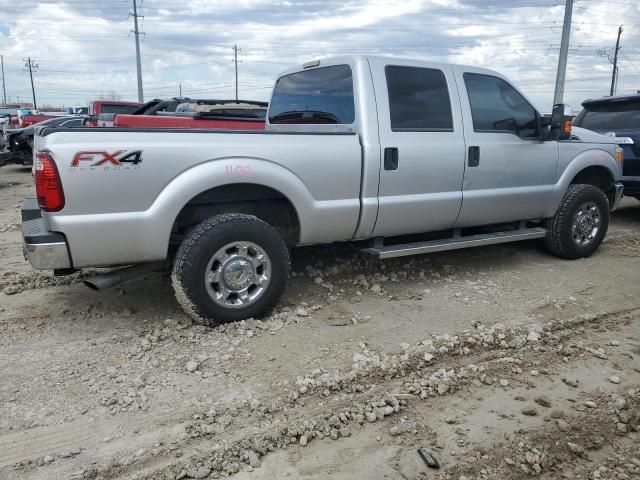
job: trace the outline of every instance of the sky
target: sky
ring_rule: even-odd
[[[233,45],[238,45],[240,99],[268,100],[272,86],[281,70],[315,59],[341,54],[374,54],[472,65],[495,69],[510,78],[543,113],[551,110],[565,6],[565,0],[210,0],[137,0],[140,23],[144,99],[177,97],[181,84],[183,96],[194,98],[234,98]],[[114,94],[123,100],[137,100],[135,50],[131,0],[0,0],[0,54],[4,55],[7,101],[31,101],[31,86],[25,66],[27,56],[35,59],[34,81],[38,106],[85,105],[92,99]],[[617,94],[636,93],[640,88],[640,3],[636,0],[575,0],[564,99],[577,111],[584,99],[608,95],[611,81],[611,60],[619,25],[624,25],[621,40]]]

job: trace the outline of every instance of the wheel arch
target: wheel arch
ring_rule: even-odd
[[[300,240],[300,218],[297,210],[290,198],[277,189],[263,184],[248,182],[225,184],[216,186],[203,191],[193,196],[181,209],[176,216],[172,226],[172,234],[180,236],[197,224],[212,216],[227,213],[237,213],[253,215],[271,225],[279,231],[289,246],[295,246]]]
[[[220,213],[245,213],[255,215],[268,222],[276,216],[282,217],[282,210],[290,215],[291,229],[286,233],[288,242],[295,245],[303,235],[316,203],[305,183],[291,171],[281,165],[258,158],[233,157],[216,159],[195,166],[183,172],[164,186],[151,207],[145,214],[159,236],[155,241],[164,243],[164,252],[184,234],[184,227],[188,224],[189,215],[193,219],[194,206],[199,205],[198,209],[201,218],[208,207],[210,216]],[[271,214],[264,208],[254,208],[263,201],[268,201],[272,207],[276,207]],[[237,172],[235,166],[243,167]]]
[[[619,165],[609,153],[601,149],[591,149],[583,152],[577,155],[567,166],[560,177],[554,188],[552,203],[549,213],[549,217],[554,215],[560,205],[563,197],[570,185],[575,184],[587,184],[595,186],[603,191],[612,205],[614,199],[615,189],[615,182],[620,176],[620,169]]]
[[[569,184],[587,184],[592,185],[600,189],[605,193],[611,190],[614,184],[614,178],[612,172],[607,168],[601,165],[591,165],[579,171],[573,178]]]

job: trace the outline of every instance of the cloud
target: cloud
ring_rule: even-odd
[[[240,97],[266,100],[278,72],[310,59],[333,55],[358,54],[390,55],[476,65],[498,70],[513,80],[543,112],[551,109],[565,2],[561,0],[522,0],[507,2],[499,0],[406,0],[400,3],[387,0],[228,0],[212,2],[208,0],[139,0],[141,16],[143,76],[146,98],[177,96],[180,84],[184,95],[202,98],[231,98],[234,94],[233,44],[239,45]],[[83,104],[104,93],[117,92],[125,99],[137,99],[134,40],[132,35],[131,0],[69,0],[65,1],[7,0],[0,1],[0,51],[5,57],[7,93],[13,100],[30,100],[31,90],[23,59],[30,55],[40,65],[34,76],[39,105]],[[576,0],[564,100],[578,108],[583,99],[608,94],[612,66],[606,55],[614,46],[618,24],[639,24],[640,6],[634,0]],[[640,35],[630,28],[623,32],[618,93],[633,93],[640,88]]]

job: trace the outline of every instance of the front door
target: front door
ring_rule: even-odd
[[[448,229],[452,227],[459,213],[462,200],[461,188],[464,170],[465,150],[462,120],[452,66],[426,63],[418,66],[394,60],[372,59],[371,65],[375,88],[379,119],[379,133],[382,161],[379,184],[379,208],[373,236],[386,236]]]
[[[548,211],[555,182],[558,162],[558,141],[541,141],[538,129],[538,113],[522,94],[501,77],[483,70],[456,66],[454,70],[461,95],[467,148],[467,158],[464,175],[462,208],[455,226],[464,227],[540,218]]]

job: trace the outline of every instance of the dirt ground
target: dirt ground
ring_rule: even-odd
[[[232,477],[238,479],[519,479],[534,476],[545,479],[640,479],[640,202],[628,198],[614,215],[606,241],[592,258],[570,262],[551,257],[537,241],[367,264],[352,244],[305,248],[293,252],[294,272],[287,295],[270,316],[214,329],[193,325],[176,303],[168,279],[154,274],[101,293],[84,288],[78,276],[54,278],[47,272],[34,272],[22,258],[19,207],[25,196],[34,194],[30,172],[16,165],[0,168],[0,479],[167,479]],[[421,448],[440,462],[439,470],[427,466],[418,453]]]

